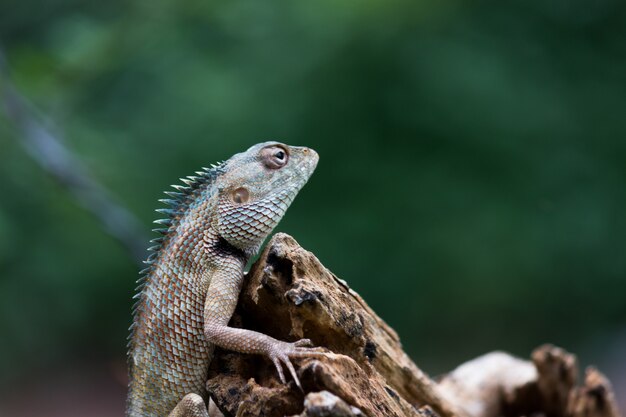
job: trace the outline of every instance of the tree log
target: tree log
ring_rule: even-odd
[[[231,325],[258,331],[288,342],[308,337],[314,345],[327,349],[325,357],[294,359],[303,390],[298,389],[294,383],[282,384],[272,363],[263,357],[242,354],[216,349],[207,384],[212,399],[226,416],[272,416],[317,417],[327,416],[414,417],[481,417],[541,415],[547,417],[620,417],[609,382],[595,369],[588,369],[584,387],[576,387],[576,360],[574,356],[552,346],[541,347],[532,354],[533,362],[516,359],[505,353],[495,352],[461,365],[439,382],[433,380],[416,366],[403,350],[398,336],[348,285],[325,268],[313,254],[301,248],[292,237],[279,233],[272,238],[248,274]]]

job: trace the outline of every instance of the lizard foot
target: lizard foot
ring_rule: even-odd
[[[202,397],[194,393],[190,393],[185,396],[168,416],[169,417],[225,417],[218,408],[211,398],[209,401],[208,409]]]
[[[210,417],[208,412],[207,407],[203,399],[200,395],[194,393],[190,393],[185,396],[172,411],[167,417]]]
[[[300,382],[290,358],[317,357],[327,356],[321,347],[312,347],[312,342],[308,339],[301,339],[292,343],[275,340],[270,347],[269,351],[267,354],[270,359],[276,368],[280,379],[283,384],[286,384],[286,380],[283,372],[282,365],[286,366],[297,386],[302,390]]]

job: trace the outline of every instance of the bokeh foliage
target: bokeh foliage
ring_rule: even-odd
[[[522,355],[546,340],[574,349],[601,346],[607,335],[623,330],[626,314],[626,3],[617,0],[499,1],[405,0],[379,1],[137,1],[5,0],[0,3],[0,36],[17,86],[49,116],[100,181],[149,226],[162,191],[181,177],[266,139],[311,146],[322,155],[318,170],[278,229],[289,233],[360,293],[399,332],[408,351],[425,370],[438,372],[474,355],[499,347]],[[84,358],[123,357],[137,267],[120,246],[24,153],[6,119],[0,119],[0,367],[3,379],[49,364]]]

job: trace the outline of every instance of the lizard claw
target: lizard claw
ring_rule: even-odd
[[[312,342],[308,339],[302,339],[292,343],[279,341],[272,347],[268,356],[269,356],[277,370],[280,379],[283,384],[286,384],[284,373],[282,367],[282,365],[286,366],[294,381],[301,391],[302,387],[293,364],[291,362],[291,358],[316,357],[326,356],[323,349],[319,347],[312,347]]]
[[[284,384],[286,384],[286,381],[282,367],[282,365],[286,366],[290,373],[294,381],[300,390],[302,390],[301,384],[297,375],[294,367],[289,358],[286,354],[279,354],[273,358],[272,356],[272,361],[279,375],[280,380]]]
[[[281,364],[278,358],[276,357],[275,357],[271,359],[279,375],[279,378],[283,384],[286,384],[286,379],[285,379]]]

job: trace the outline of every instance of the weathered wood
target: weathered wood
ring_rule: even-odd
[[[345,283],[325,268],[313,254],[303,249],[288,235],[278,234],[273,237],[249,272],[231,325],[259,331],[281,340],[311,339],[314,345],[327,349],[325,358],[293,359],[304,390],[300,391],[293,382],[281,385],[273,365],[263,357],[216,350],[207,386],[212,397],[226,416],[272,416],[318,417],[328,416],[413,417],[506,417],[534,415],[548,417],[619,417],[610,385],[606,379],[594,369],[588,370],[584,387],[576,387],[577,367],[575,357],[559,348],[544,346],[533,352],[532,362],[514,358],[503,352],[491,353],[462,365],[437,383],[420,370],[403,351],[398,335]]]
[[[449,402],[454,404],[468,416],[473,417],[496,417],[503,414],[503,402],[512,401],[520,396],[518,389],[531,383],[535,383],[537,379],[537,370],[532,363],[515,358],[503,352],[493,352],[467,362],[458,367],[443,378],[438,385],[441,395]]]
[[[427,404],[443,417],[461,417],[436,394],[436,384],[413,363],[403,350],[398,335],[385,322],[376,315],[360,296],[325,268],[313,254],[301,248],[293,238],[284,234],[276,234],[268,244],[248,275],[232,324],[265,333],[282,340],[311,339],[314,345],[328,348],[328,357],[295,360],[305,393],[328,391],[369,416],[418,416],[417,407]],[[291,383],[288,388],[280,384],[272,364],[262,358],[218,351],[212,365],[214,372],[207,385],[217,404],[232,415],[249,416],[257,415],[261,408],[266,416],[297,414],[303,411],[304,395]],[[288,399],[289,406],[273,399],[279,397]],[[259,406],[251,410],[246,404],[251,400]],[[262,394],[259,386],[266,387]]]
[[[568,417],[619,417],[616,401],[609,381],[593,367],[587,368],[584,386],[577,386],[578,366],[576,356],[552,345],[545,345],[536,349],[532,354],[532,362],[521,360],[500,352],[488,354],[462,365],[445,377],[440,384],[441,393],[446,400],[455,404],[471,417],[521,416]]]
[[[567,415],[573,417],[619,417],[620,415],[615,397],[610,383],[605,376],[593,367],[589,367],[586,371],[584,386],[574,389],[568,402],[567,411]]]

